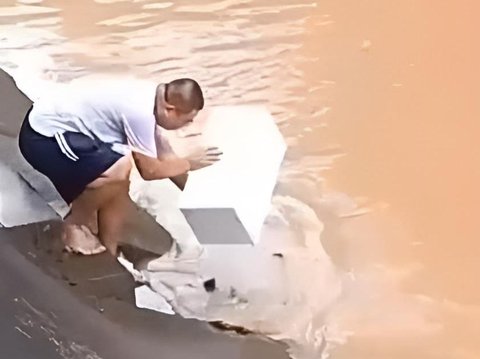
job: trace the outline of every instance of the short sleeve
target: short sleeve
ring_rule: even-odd
[[[153,114],[148,114],[143,108],[143,111],[125,111],[122,115],[122,120],[128,143],[132,151],[138,152],[151,157],[156,158],[157,156],[157,151],[155,137],[155,128],[156,126]]]
[[[173,156],[175,156],[174,152],[167,138],[163,134],[163,132],[159,125],[156,126],[155,136],[156,140],[157,156],[159,158],[165,158]]]

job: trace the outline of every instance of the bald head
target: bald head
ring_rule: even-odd
[[[199,85],[195,80],[187,78],[180,78],[182,79],[177,79],[165,85],[165,102],[174,107],[182,113],[189,113],[195,110],[198,111],[204,108],[204,99],[202,91]]]

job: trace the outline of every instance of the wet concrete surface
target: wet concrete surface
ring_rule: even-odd
[[[0,326],[0,342],[3,354],[10,358],[173,358],[286,358],[284,347],[252,336],[242,337],[215,331],[206,323],[139,309],[134,306],[134,292],[135,284],[130,274],[124,270],[116,260],[106,254],[89,257],[70,255],[63,252],[58,236],[58,223],[48,222],[0,230],[0,312],[2,319]]]

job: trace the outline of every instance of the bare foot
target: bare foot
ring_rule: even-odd
[[[98,237],[98,212],[96,211],[93,213],[92,213],[85,223],[92,234]]]
[[[105,251],[106,249],[101,243],[97,236],[96,237],[86,225],[65,224],[63,229],[62,238],[65,245],[65,248],[68,252],[86,255],[92,255],[101,253]]]

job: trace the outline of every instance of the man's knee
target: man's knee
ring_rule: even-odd
[[[122,177],[116,177],[118,178],[112,177],[100,177],[90,183],[85,187],[88,189],[98,189],[102,187],[120,184],[123,183],[128,183],[128,178],[126,179]]]
[[[109,204],[109,203],[124,200],[125,196],[129,198],[128,190],[129,192],[129,183],[124,181],[111,181],[107,183],[102,183],[96,187],[87,187],[82,194],[83,203],[85,200],[92,205],[94,205],[97,210]],[[96,183],[91,183],[94,185]]]
[[[130,174],[132,167],[131,156],[125,156],[120,159],[113,165],[107,170],[98,178],[87,185],[87,188],[93,189],[101,187],[107,185],[119,183],[129,183]]]

